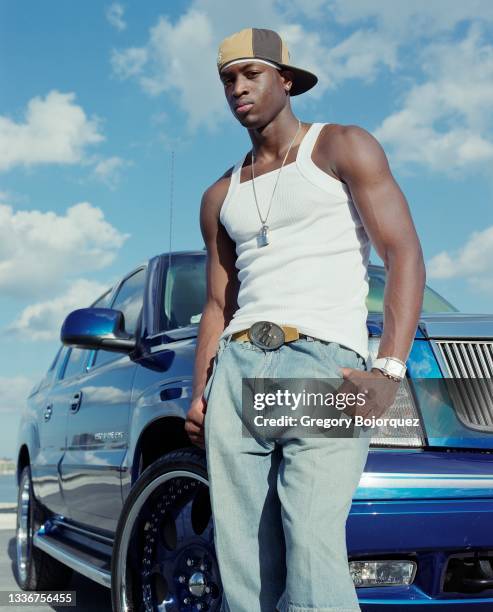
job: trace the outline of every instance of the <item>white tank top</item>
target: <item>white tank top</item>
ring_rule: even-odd
[[[270,244],[258,247],[257,237],[262,225],[256,208],[251,179],[240,184],[240,174],[245,158],[235,164],[228,191],[220,212],[220,220],[236,245],[238,276],[240,282],[237,311],[220,337],[248,328],[257,321],[264,320],[297,327],[300,332],[327,341],[334,341],[354,350],[367,360],[369,356],[366,299],[369,287],[367,269],[371,244],[346,186],[320,169],[311,159],[313,147],[324,124],[313,123],[300,143],[295,162],[284,165],[267,221]],[[261,214],[265,219],[278,170],[273,170],[254,179]]]

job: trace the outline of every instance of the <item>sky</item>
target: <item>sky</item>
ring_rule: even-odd
[[[278,30],[288,43],[292,62],[319,75],[317,87],[292,101],[294,112],[303,121],[360,125],[374,135],[385,148],[393,174],[407,198],[425,257],[428,283],[464,313],[493,313],[493,180],[493,3],[488,0],[400,0],[397,8],[395,0],[250,0],[247,4],[233,0],[90,2],[0,0],[0,323],[2,343],[0,358],[0,456],[14,457],[19,414],[30,389],[47,370],[57,350],[61,324],[69,311],[88,305],[135,266],[170,247],[170,200],[173,193],[171,249],[178,250],[203,248],[198,219],[201,193],[251,148],[248,135],[229,112],[215,64],[219,42],[233,32],[251,26]],[[383,263],[372,249],[371,263]]]

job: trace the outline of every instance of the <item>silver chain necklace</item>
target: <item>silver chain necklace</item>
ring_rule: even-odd
[[[291,142],[285,155],[281,166],[278,171],[274,187],[270,199],[268,210],[265,219],[262,219],[259,207],[255,186],[255,176],[254,169],[255,159],[253,151],[253,147],[251,152],[252,164],[252,184],[255,202],[260,220],[262,224],[262,226],[257,236],[259,246],[265,246],[269,244],[269,228],[266,223],[280,176],[282,170],[284,166],[289,153],[301,128],[301,123],[298,119],[298,128]]]

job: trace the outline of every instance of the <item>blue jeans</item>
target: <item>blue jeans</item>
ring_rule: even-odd
[[[360,610],[354,585],[349,572],[346,542],[346,522],[352,501],[367,459],[370,435],[357,427],[352,438],[304,437],[273,440],[242,435],[242,378],[340,378],[339,366],[365,370],[367,364],[358,353],[337,343],[318,340],[299,339],[283,345],[278,350],[266,351],[248,342],[235,342],[229,336],[220,340],[211,375],[203,393],[208,403],[204,426],[204,431],[214,529],[214,541],[223,587],[222,612],[354,612]]]

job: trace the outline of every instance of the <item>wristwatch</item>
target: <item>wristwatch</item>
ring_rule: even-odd
[[[381,357],[383,358],[378,358],[373,361],[371,367],[379,370],[386,376],[396,381],[396,382],[400,382],[405,376],[406,370],[407,369],[405,363],[398,359],[394,357]]]

